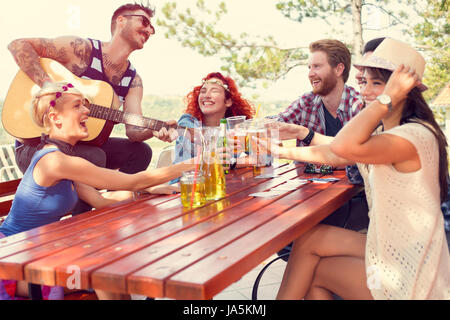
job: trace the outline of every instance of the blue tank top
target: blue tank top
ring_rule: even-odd
[[[8,236],[57,221],[73,209],[78,200],[77,193],[71,180],[62,180],[53,186],[49,187],[43,187],[39,185],[34,181],[33,174],[34,168],[36,164],[44,155],[59,150],[55,148],[38,150],[34,155],[29,166],[24,175],[17,189],[10,212],[0,228],[0,232]]]
[[[128,67],[122,77],[121,81],[117,85],[110,82],[104,72],[103,67],[103,59],[101,45],[101,41],[88,38],[91,42],[92,46],[91,59],[90,63],[88,67],[80,76],[81,78],[95,80],[101,80],[109,83],[110,84],[122,103],[123,103],[133,81],[136,74],[136,70],[129,61],[128,63]]]

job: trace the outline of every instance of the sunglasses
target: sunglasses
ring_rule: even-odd
[[[332,174],[333,172],[333,167],[329,165],[322,165],[319,167],[314,164],[310,163],[308,163],[305,168],[304,171],[304,173],[315,174]]]
[[[141,22],[144,28],[147,28],[149,26],[154,32],[155,30],[149,19],[146,16],[142,15],[129,14],[127,15],[122,15],[125,17],[142,17]]]

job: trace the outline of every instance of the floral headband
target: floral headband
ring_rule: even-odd
[[[50,106],[54,107],[56,104],[56,100],[61,97],[64,92],[68,91],[69,88],[73,88],[74,86],[70,83],[66,84],[68,85],[62,86],[62,91],[56,92],[56,97],[55,99],[50,101]]]
[[[229,91],[229,88],[227,84],[225,84],[221,81],[217,79],[210,79],[208,80],[204,80],[202,81],[202,85],[206,84],[207,83],[216,84],[222,87],[227,91]]]
[[[71,83],[67,83],[69,84],[62,86],[62,90],[55,93],[55,99],[50,101],[50,104],[46,111],[43,115],[42,118],[42,123],[43,121],[45,116],[49,111],[50,107],[55,107],[56,103],[56,100],[60,98],[64,92],[68,91],[69,88],[74,88],[74,87]]]

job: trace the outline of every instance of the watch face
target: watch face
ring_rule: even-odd
[[[386,104],[386,105],[390,103],[390,97],[386,95],[381,95],[377,98],[382,104]]]

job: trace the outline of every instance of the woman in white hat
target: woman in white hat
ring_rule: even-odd
[[[440,206],[447,193],[448,168],[445,137],[435,120],[421,93],[426,88],[420,81],[424,72],[425,60],[417,51],[402,42],[386,38],[369,58],[358,65],[364,68],[364,88],[361,92],[368,106],[362,111],[341,130],[329,146],[319,146],[308,149],[316,158],[334,165],[357,163],[365,181],[370,220],[367,236],[360,233],[331,226],[319,225],[306,233],[295,242],[277,298],[282,299],[331,299],[334,293],[345,299],[450,299],[450,259]],[[279,148],[275,151],[280,157],[302,160],[302,149]]]

